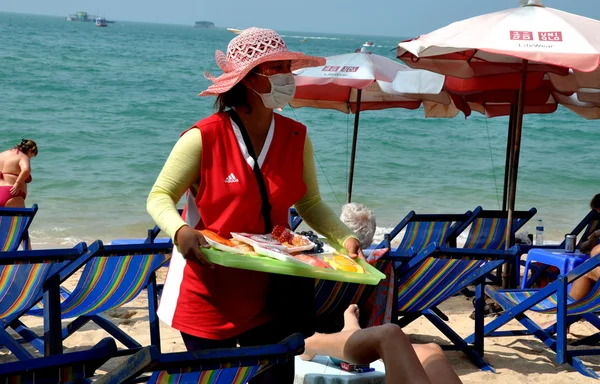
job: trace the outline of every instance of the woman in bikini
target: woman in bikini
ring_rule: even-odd
[[[27,184],[32,181],[30,165],[30,159],[38,155],[38,149],[36,144],[33,140],[23,139],[20,144],[9,150],[0,153],[0,207],[24,208],[27,191]]]

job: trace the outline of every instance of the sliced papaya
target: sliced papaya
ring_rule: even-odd
[[[204,236],[210,239],[223,245],[225,245],[230,247],[234,247],[236,246],[233,242],[228,239],[222,237],[215,233],[215,232],[205,229],[206,230],[200,230],[200,233]]]

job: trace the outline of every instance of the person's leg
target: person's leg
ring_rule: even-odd
[[[600,268],[595,268],[582,277],[573,282],[573,284],[569,292],[569,296],[575,300],[580,300],[590,293],[593,287],[596,283],[600,277]],[[600,254],[600,245],[596,245],[590,253],[590,258]]]
[[[413,344],[413,347],[428,377],[432,384],[457,384],[462,383],[447,359],[442,349],[439,345],[432,343],[427,344]]]
[[[289,332],[287,326],[278,322],[271,322],[245,332],[237,337],[237,339],[241,347],[274,344],[284,339],[293,333]],[[289,361],[283,364],[276,364],[255,376],[249,381],[249,384],[293,384],[295,377],[295,362],[293,357]]]
[[[14,197],[7,201],[5,207],[16,208],[25,208],[25,202],[24,198],[20,197]]]
[[[355,364],[368,364],[380,358],[384,361],[386,372],[386,383],[390,384],[401,383],[431,383],[423,367],[420,363],[409,339],[399,326],[390,324],[364,329],[360,329],[358,322],[357,305],[351,305],[344,315],[345,321],[345,327],[341,332],[332,334],[316,334],[306,340],[304,359],[312,358],[316,354],[329,356]]]

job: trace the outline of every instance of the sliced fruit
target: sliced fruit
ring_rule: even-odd
[[[234,243],[227,239],[220,236],[214,232],[209,230],[204,229],[206,230],[200,230],[200,233],[204,236],[214,241],[227,246],[233,247],[237,246]]]
[[[324,260],[331,265],[334,269],[343,271],[359,273],[365,273],[364,268],[350,258],[346,256],[337,254],[332,256],[325,256]]]
[[[314,256],[305,255],[299,254],[301,255],[295,255],[294,257],[306,263],[311,265],[311,266],[323,268],[327,268],[331,269],[332,267],[327,263]]]

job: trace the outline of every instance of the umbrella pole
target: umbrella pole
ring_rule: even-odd
[[[511,103],[509,120],[507,138],[506,156],[504,176],[503,193],[502,211],[507,211],[508,188],[510,161],[512,153],[513,139],[514,135],[515,117],[517,110],[517,103]],[[496,276],[503,276],[503,265],[500,265],[496,270]]]
[[[349,174],[347,192],[347,196],[346,203],[351,203],[353,181],[355,161],[356,153],[357,139],[359,119],[361,104],[361,100],[362,90],[358,88],[357,93],[357,100],[355,116],[351,155]]]
[[[511,151],[513,146],[514,135],[515,119],[517,111],[517,104],[513,103],[511,104],[508,129],[507,140],[506,156],[504,177],[503,194],[502,210],[507,211],[508,187],[510,165],[510,161],[512,153]]]
[[[508,207],[507,228],[505,240],[505,245],[506,249],[510,248],[514,243],[513,228],[513,220],[516,196],[516,190],[521,140],[524,109],[528,60],[523,60],[523,68],[521,76],[521,82],[518,97],[518,107],[516,117],[511,160],[508,197]],[[503,288],[508,288],[512,285],[511,278],[516,271],[512,270],[514,263],[509,263],[507,276],[503,276]]]

